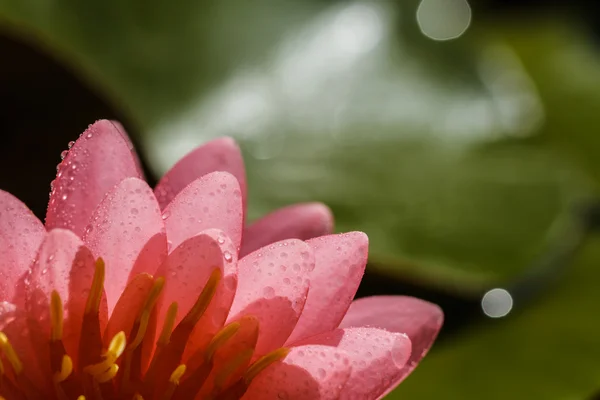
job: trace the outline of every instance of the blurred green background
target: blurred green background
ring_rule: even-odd
[[[239,140],[245,154],[250,189],[249,216],[254,219],[279,206],[301,201],[324,201],[334,210],[338,230],[364,230],[371,239],[370,265],[359,295],[394,293],[414,294],[441,304],[448,318],[440,339],[424,362],[389,399],[592,399],[600,390],[600,242],[594,235],[600,219],[597,193],[600,171],[600,16],[595,2],[564,2],[554,6],[541,1],[410,0],[380,1],[285,0],[153,1],[0,0],[0,169],[0,187],[17,195],[43,216],[47,191],[60,151],[96,118],[118,118],[134,138],[152,181],[191,148],[217,136],[230,135]]]

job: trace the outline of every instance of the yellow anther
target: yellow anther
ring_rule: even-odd
[[[145,310],[144,310],[141,315],[139,323],[139,327],[135,337],[128,349],[128,351],[132,351],[136,349],[142,342],[146,332],[150,316],[150,312]]]
[[[73,363],[71,358],[67,355],[63,355],[61,367],[61,370],[55,373],[53,379],[55,383],[59,383],[62,382],[68,378],[71,374],[73,370]]]
[[[108,382],[114,378],[117,374],[120,367],[116,364],[112,364],[109,369],[103,372],[102,374],[96,375],[94,377],[95,380],[100,383],[104,383]]]
[[[252,365],[248,369],[244,375],[244,380],[247,385],[261,372],[265,369],[272,364],[285,358],[289,352],[289,349],[285,348],[280,348],[267,354],[259,359]]]
[[[137,348],[142,342],[146,332],[151,313],[164,287],[165,280],[162,276],[156,279],[144,304],[140,315],[137,320],[139,326],[135,337],[128,349],[131,351]]]
[[[206,284],[194,305],[193,306],[182,322],[185,322],[194,325],[198,322],[208,307],[215,293],[222,276],[221,272],[217,267],[211,274]]]
[[[144,400],[143,396],[138,393],[137,393],[133,396],[132,400]]]
[[[125,334],[122,330],[114,336],[110,343],[107,351],[103,354],[104,360],[97,364],[89,365],[84,368],[84,371],[95,377],[100,383],[99,377],[103,375],[116,365],[115,362],[124,352],[126,345],[126,338]]]
[[[179,385],[181,377],[185,374],[187,368],[185,364],[180,364],[174,371],[171,375],[169,381],[171,383],[175,385]]]
[[[78,396],[77,400],[86,400],[86,397],[83,395],[79,395],[81,396]]]
[[[165,278],[159,276],[155,281],[146,300],[142,309],[145,310],[152,310],[161,292],[164,287],[165,282]]]
[[[51,294],[50,310],[51,324],[51,340],[54,341],[61,340],[63,333],[63,304],[59,293],[54,289]]]
[[[125,349],[126,345],[126,337],[125,332],[121,331],[116,334],[113,338],[110,343],[107,351],[107,355],[113,356],[115,360],[119,358],[122,354]]]
[[[168,344],[170,339],[171,334],[173,330],[175,322],[178,309],[178,302],[174,302],[170,304],[168,309],[162,331],[156,344],[164,346]]]
[[[241,324],[238,322],[233,322],[225,327],[215,335],[209,344],[205,353],[206,360],[211,360],[216,350],[220,347],[238,332],[240,328]]]
[[[100,307],[101,300],[104,286],[105,274],[105,266],[104,262],[102,258],[97,258],[95,265],[95,270],[93,279],[91,287],[86,304],[85,313],[98,312]]]
[[[3,353],[11,365],[14,371],[17,375],[21,373],[23,369],[23,365],[7,337],[3,332],[0,332],[0,349]]]

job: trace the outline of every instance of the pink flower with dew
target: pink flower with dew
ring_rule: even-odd
[[[188,154],[164,176],[153,192],[144,180],[134,151],[120,124],[99,120],[80,136],[59,166],[50,197],[45,227],[17,198],[0,190],[0,397],[6,399],[97,399],[379,399],[396,386],[412,371],[434,341],[444,317],[437,306],[409,297],[383,296],[352,301],[367,261],[368,239],[360,232],[332,235],[332,216],[322,204],[300,204],[281,209],[250,225],[245,226],[246,183],[242,156],[233,139],[216,139]]]

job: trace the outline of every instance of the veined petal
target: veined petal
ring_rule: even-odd
[[[397,382],[393,383],[392,387],[413,371],[419,362],[426,354],[433,343],[443,323],[443,312],[439,307],[431,303],[415,298],[403,296],[375,296],[359,299],[353,302],[343,320],[340,324],[340,328],[361,327],[366,326],[385,329],[392,332],[406,333],[412,342],[412,354]]]
[[[300,344],[317,344],[335,347],[344,351],[349,356],[352,372],[339,397],[344,399],[371,400],[378,398],[399,383],[400,379],[404,376],[404,367],[411,355],[411,341],[406,335],[375,328],[346,328],[329,332],[306,339]]]
[[[33,213],[17,198],[7,192],[0,190],[0,301],[13,301],[19,279],[26,272],[33,261],[40,245],[45,237],[46,231],[43,225]]]
[[[197,148],[178,161],[163,177],[159,182],[155,189],[156,195],[162,210],[176,197],[178,193],[195,180],[210,173],[220,171],[227,172],[233,175],[238,181],[241,193],[244,209],[246,202],[246,181],[244,165],[240,150],[236,143],[233,139],[225,137],[213,140]]]
[[[141,177],[130,149],[121,132],[109,121],[101,120],[90,126],[75,143],[59,166],[57,176],[50,197],[46,219],[46,225],[47,229],[60,228],[70,229],[78,235],[82,236],[92,214],[107,192],[124,179],[128,177]]]
[[[241,192],[237,179],[232,175],[226,172],[214,172],[194,181],[182,190],[169,204],[163,212],[168,238],[173,249],[185,240],[204,230],[216,228],[222,230],[232,241],[236,249],[239,249],[242,231],[243,218]]]
[[[145,257],[144,249],[159,254],[166,254],[166,243],[164,235],[164,225],[157,202],[150,187],[142,180],[135,178],[127,178],[110,191],[95,211],[86,230],[84,241],[96,257],[102,257],[106,264],[106,281],[105,288],[110,313],[128,281],[135,264],[136,268],[135,274],[144,272],[154,274],[163,260],[159,257]],[[153,244],[157,247],[149,250],[146,246],[150,239],[156,240]],[[145,263],[135,263],[139,256],[144,256]]]
[[[217,331],[223,326],[234,297],[237,281],[237,257],[231,240],[221,231],[215,230],[207,230],[186,240],[170,253],[165,263],[161,266],[159,274],[165,277],[166,283],[163,292],[162,304],[158,318],[158,328],[163,327],[168,308],[173,302],[177,302],[177,314],[173,326],[177,325],[189,311],[197,300],[198,295],[202,292],[212,272],[216,269],[221,270],[222,276],[214,295],[204,314],[197,323],[189,339],[186,351],[188,356],[197,350],[205,347]]]
[[[342,350],[333,347],[317,345],[307,345],[292,348],[284,360],[273,364],[266,369],[253,380],[242,400],[274,400],[283,399],[306,400],[335,400],[346,397],[340,397],[342,389],[349,378],[352,368],[348,354]]]
[[[262,355],[283,345],[295,327],[304,307],[309,286],[309,280],[310,272],[314,269],[315,261],[313,252],[309,245],[297,239],[292,239],[276,243],[250,254],[239,261],[238,266],[238,287],[227,322],[233,321],[245,315],[253,315],[258,318],[261,331],[256,350],[256,355]]]
[[[329,208],[323,204],[319,203],[305,203],[288,206],[274,211],[251,224],[245,228],[240,256],[240,258],[260,248],[275,242],[287,239],[295,238],[305,240],[332,233],[333,229],[333,217]]]
[[[127,144],[131,152],[133,158],[135,162],[139,175],[139,177],[144,178],[143,168],[141,162],[131,139],[123,126],[120,122],[115,120],[109,121],[114,125],[117,130],[121,135]]]
[[[82,321],[88,294],[92,283],[95,266],[95,260],[90,250],[84,246],[83,241],[70,231],[62,229],[54,229],[47,234],[41,246],[27,278],[30,284],[26,286],[27,292],[27,309],[29,316],[37,321],[41,321],[39,325],[44,338],[49,337],[50,326],[49,309],[51,294],[54,290],[60,295],[64,309],[64,324],[62,340],[68,353],[76,357],[78,352]],[[107,309],[105,301],[100,307],[100,320],[102,325],[106,325],[107,317]]]
[[[307,241],[315,253],[315,268],[310,274],[311,286],[305,306],[299,321],[287,343],[291,343],[311,336],[330,331],[338,327],[353,299],[363,275],[368,255],[368,238],[363,232],[352,232],[343,234],[324,236]]]

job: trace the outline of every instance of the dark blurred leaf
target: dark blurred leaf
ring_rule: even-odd
[[[340,230],[365,230],[371,238],[371,259],[391,273],[474,290],[508,280],[527,268],[540,253],[552,225],[587,188],[583,178],[562,157],[534,144],[544,113],[542,101],[510,48],[493,40],[473,47],[469,39],[437,44],[419,35],[413,17],[415,0],[398,13],[391,3],[343,3],[260,1],[187,2],[176,7],[160,3],[48,1],[2,1],[0,11],[14,26],[33,31],[61,49],[88,76],[97,78],[149,133],[145,147],[155,169],[161,172],[194,145],[218,135],[235,135],[246,149],[251,192],[250,216],[256,217],[275,207],[297,201],[320,200],[332,205]]]
[[[479,329],[466,332],[427,356],[411,377],[387,398],[408,400],[427,399],[472,399],[485,398],[490,400],[521,399],[586,399],[597,391],[598,385],[600,350],[596,340],[600,335],[600,324],[595,312],[600,301],[600,291],[598,291],[600,254],[600,240],[594,237],[557,287],[527,310],[497,321]]]

